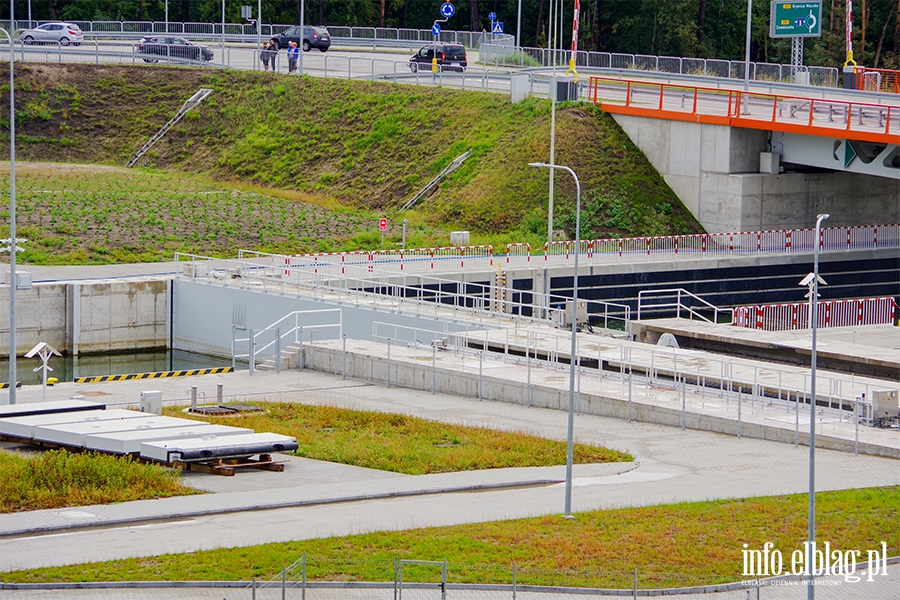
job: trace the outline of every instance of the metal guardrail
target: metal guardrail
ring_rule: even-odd
[[[258,37],[267,38],[296,25],[292,24],[262,24],[258,31],[254,23],[218,23],[146,21],[72,21],[81,28],[87,38],[98,36],[131,38],[147,34],[165,34],[180,35],[199,40],[254,43]],[[580,51],[576,55],[576,67],[583,68],[629,70],[736,79],[743,79],[746,61]],[[496,35],[485,32],[442,30],[437,38],[443,42],[457,42],[481,52],[480,61],[487,65],[514,67],[568,67],[570,51],[514,46],[513,36],[504,34]],[[430,29],[326,26],[336,45],[358,45],[366,47],[397,47],[409,49],[418,45],[436,41]],[[792,65],[765,63],[750,63],[750,78],[755,81],[794,83]],[[838,87],[840,71],[834,67],[806,66],[802,72],[808,75],[810,86]],[[18,20],[12,23],[0,21],[10,31],[34,27],[43,22]],[[896,88],[896,78],[891,82]]]
[[[611,69],[736,79],[744,79],[747,62],[715,59],[578,51],[576,55],[576,67],[584,69]],[[485,38],[479,46],[479,58],[483,64],[511,67],[550,67],[567,68],[572,54],[569,50],[523,47],[516,47],[510,43],[511,36],[493,36]],[[755,81],[794,83],[791,65],[750,62],[750,80]],[[831,67],[807,66],[804,72],[809,74],[809,85],[829,87],[837,87],[840,77],[839,69]]]
[[[108,38],[125,37],[131,38],[152,34],[164,34],[177,35],[200,40],[217,40],[255,42],[257,36],[267,39],[290,28],[296,24],[262,24],[258,31],[256,25],[251,23],[213,23],[161,21],[67,21],[79,26],[87,38],[102,37]],[[388,45],[393,41],[403,47],[431,42],[436,40],[430,29],[326,26],[332,37],[351,43],[356,41]],[[483,36],[482,32],[442,30],[439,36],[440,41],[461,43],[470,48],[477,48]],[[36,27],[45,21],[16,20],[12,23],[0,20],[0,25],[10,31]]]

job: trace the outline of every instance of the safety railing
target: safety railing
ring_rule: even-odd
[[[889,93],[900,94],[900,70],[877,69],[864,67],[856,67],[855,70],[857,89],[867,91],[882,92]]]
[[[239,38],[244,41],[251,40],[257,36],[267,38],[280,33],[296,24],[262,24],[258,30],[254,23],[217,23],[162,21],[68,21],[79,26],[87,37],[98,35],[107,36],[117,34],[127,37],[146,34],[169,34],[186,36],[198,39],[208,39],[224,35],[230,41]],[[328,26],[327,28],[332,37],[359,40],[420,42],[424,43],[434,41],[434,36],[430,29]],[[461,43],[470,48],[477,48],[482,38],[482,32],[442,30],[439,37],[440,41]],[[12,25],[11,31],[36,27],[45,21],[16,20]],[[10,26],[10,21],[0,22],[5,27]]]
[[[494,263],[492,246],[488,245],[402,249],[303,254],[293,255],[277,255],[244,250],[239,250],[239,258],[267,256],[282,260],[285,268],[311,268],[314,273],[347,275],[352,274],[361,275],[378,271],[397,271],[407,273],[447,272],[468,269],[489,270]]]
[[[359,307],[364,306],[420,316],[429,316],[499,326],[503,323],[534,323],[558,325],[553,307],[564,305],[568,297],[560,294],[548,294],[531,290],[521,290],[495,283],[480,283],[440,278],[430,275],[385,270],[366,263],[354,265],[350,254],[342,255],[343,263],[317,262],[301,266],[289,263],[292,257],[244,250],[239,259],[217,259],[176,252],[175,261],[181,264],[182,275],[191,280],[266,293],[290,294]],[[624,330],[631,317],[631,309],[626,305],[595,300],[588,303],[588,312],[596,324],[609,329]]]
[[[217,23],[162,21],[74,21],[88,37],[118,34],[122,36],[132,36],[144,34],[167,34],[181,35],[207,40],[223,36],[230,41],[252,41],[257,37],[267,38],[294,26],[294,24],[262,24],[259,28],[253,23]],[[576,67],[587,67],[650,71],[665,73],[743,79],[746,61],[579,51],[576,55]],[[515,47],[513,36],[468,31],[440,30],[439,41],[461,43],[470,48],[479,49],[481,63],[502,66],[567,66],[570,55],[569,51],[527,47]],[[434,41],[435,37],[430,29],[326,26],[330,34],[338,40],[384,42],[428,43]],[[791,83],[795,69],[790,65],[766,63],[750,63],[750,77],[755,81]],[[832,67],[808,66],[809,84],[814,86],[837,87],[840,80],[839,70]],[[38,26],[42,21],[18,20],[12,23],[10,31]],[[877,77],[882,88],[891,79],[883,74]],[[858,71],[868,73],[885,71],[860,67]],[[866,81],[866,77],[859,77],[857,81]],[[3,27],[11,24],[7,20]]]
[[[681,410],[729,412],[741,421],[742,413],[766,414],[795,428],[795,443],[799,444],[801,410],[808,410],[812,393],[808,369],[764,364],[748,359],[707,355],[698,361],[694,350],[659,346],[606,338],[600,345],[590,336],[576,336],[576,367],[575,410],[581,412],[582,378],[604,382],[608,385],[619,385],[629,402],[635,386],[681,395]],[[557,372],[570,369],[571,336],[550,331],[497,329],[462,332],[442,332],[378,323],[373,326],[373,338],[390,346],[403,345],[432,352],[431,385],[435,391],[437,357],[444,353],[453,354],[478,373],[477,396],[481,399],[486,368],[501,362],[525,368],[522,379],[529,383],[523,402],[530,407],[532,371]],[[883,388],[884,383],[871,379],[820,370],[817,376],[816,409],[824,418],[855,425],[874,425],[871,392]],[[372,371],[372,379],[392,383],[392,359],[388,350],[386,368]]]
[[[335,271],[324,272],[324,264],[317,269],[286,265],[283,256],[244,251],[239,260],[217,259],[176,252],[175,261],[182,264],[183,277],[196,281],[248,290],[310,298],[358,307],[362,306],[420,316],[497,325],[504,322],[547,323],[546,308],[552,303],[564,302],[565,298],[528,291],[506,290],[508,300],[503,311],[492,310],[494,286],[423,275],[390,272],[379,269],[356,276]]]
[[[817,328],[827,328],[887,324],[893,324],[897,317],[897,304],[895,299],[891,297],[819,301],[817,307]],[[781,331],[807,329],[810,327],[810,307],[808,302],[789,303],[735,307],[733,326],[770,331]]]
[[[900,103],[895,106],[882,104],[829,99],[819,99],[780,94],[749,92],[679,84],[660,83],[607,77],[590,77],[589,100],[611,113],[733,126],[744,128],[783,131],[800,134],[833,137],[837,136],[879,143],[895,143],[900,133]]]
[[[383,251],[359,251],[292,255],[272,254],[243,250],[239,251],[239,259],[255,260],[264,256],[271,266],[282,266],[286,269],[302,268],[321,275],[349,275],[364,277],[377,272],[427,273],[454,272],[465,270],[489,270],[498,262],[510,268],[527,266],[534,260],[548,266],[567,264],[575,258],[575,241],[557,241],[544,244],[542,256],[532,257],[529,244],[508,244],[506,255],[495,255],[491,246],[446,247]],[[632,262],[666,259],[715,257],[813,252],[815,245],[813,228],[796,229],[622,238],[579,240],[580,256],[584,266],[614,262]],[[821,229],[819,248],[822,252],[888,248],[900,248],[900,224],[834,227]]]
[[[261,330],[248,329],[247,338],[235,337],[238,328],[232,327],[232,367],[236,367],[236,361],[246,359],[249,364],[249,372],[253,375],[260,357],[272,356],[274,363],[273,367],[276,372],[280,371],[282,360],[282,351],[292,345],[300,346],[298,352],[302,353],[302,347],[305,329],[310,342],[314,341],[314,337],[323,330],[336,330],[335,340],[343,338],[342,309],[322,309],[320,310],[294,311]],[[249,346],[246,353],[237,353],[237,347],[244,342]],[[336,317],[336,322],[321,322],[321,317]],[[298,367],[302,368],[302,361]]]
[[[673,316],[677,318],[696,319],[713,323],[724,323],[731,324],[734,318],[734,309],[720,309],[702,298],[682,289],[641,290],[638,294],[637,319],[648,318],[657,318],[667,316]]]
[[[746,62],[715,59],[578,51],[576,55],[576,67],[627,70],[736,79],[744,79]],[[479,47],[479,58],[482,63],[498,66],[536,67],[568,66],[572,53],[566,50],[552,50],[544,48],[516,47],[501,36],[485,37]],[[750,63],[750,79],[756,81],[794,83],[791,65],[764,63]],[[839,79],[838,68],[809,66],[809,85],[828,87],[837,87]]]

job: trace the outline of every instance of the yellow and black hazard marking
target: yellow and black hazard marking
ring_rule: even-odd
[[[234,371],[233,367],[216,367],[218,368],[197,369],[148,373],[126,374],[113,375],[75,378],[75,383],[95,383],[113,381],[136,380],[162,378],[211,374],[228,373]]]
[[[10,386],[8,381],[6,382],[0,383],[0,389],[8,389]],[[22,387],[22,383],[20,382],[16,382],[16,387],[18,388]]]

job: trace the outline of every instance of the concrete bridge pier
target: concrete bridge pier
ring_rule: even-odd
[[[828,226],[839,226],[897,222],[900,217],[900,180],[857,173],[790,164],[783,165],[783,172],[761,173],[761,153],[770,152],[770,132],[717,125],[613,114],[613,117],[631,139],[643,152],[683,203],[709,232],[746,231],[810,227],[820,212],[831,213]],[[834,140],[821,137],[822,144],[832,144]]]

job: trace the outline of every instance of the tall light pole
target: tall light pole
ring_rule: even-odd
[[[224,69],[225,64],[225,0],[222,0],[221,8],[222,10],[222,30],[221,41],[222,63]]]
[[[548,31],[548,43],[549,55],[552,66],[552,77],[550,86],[551,108],[550,156],[550,164],[555,164],[555,118],[557,94],[556,86],[557,88],[555,57],[555,52],[556,46],[555,39],[554,11],[556,7],[556,0],[551,0],[550,20]],[[547,243],[553,242],[554,200],[554,189],[555,171],[551,169],[549,182],[548,221]]]
[[[14,88],[14,51],[11,33],[1,29],[9,39],[10,45],[10,59],[9,63],[10,75],[9,93],[10,97],[10,236],[9,241],[10,263],[10,319],[9,372],[10,376],[8,404],[16,404],[16,381],[17,377],[16,354],[16,290],[17,286],[16,265],[17,239],[16,235],[15,172],[15,111]],[[11,28],[14,21],[13,0],[10,0],[10,18]]]
[[[518,0],[517,22],[516,37],[516,45],[517,49],[521,47],[521,40],[520,36],[521,28],[521,18],[522,4],[522,0]]]
[[[815,539],[815,426],[816,404],[816,363],[817,359],[816,346],[818,295],[818,283],[823,282],[819,276],[819,252],[821,225],[823,221],[829,218],[830,214],[819,214],[815,223],[814,256],[814,270],[801,281],[801,285],[809,285],[809,290],[811,341],[811,375],[810,410],[808,496],[808,550],[807,555],[813,563],[805,565],[809,570],[808,576],[807,595],[808,600],[814,600],[815,586],[814,582],[815,574],[815,564],[813,546]]]
[[[577,328],[578,276],[578,259],[580,251],[580,211],[581,207],[580,192],[580,183],[577,176],[571,168],[564,166],[536,162],[528,166],[551,169],[551,173],[556,169],[562,169],[571,174],[575,181],[577,193],[575,233],[575,249],[572,306],[572,319],[570,365],[567,441],[566,475],[565,490],[565,518],[573,518],[571,512],[572,481],[574,409],[575,378],[577,343],[576,335]]]
[[[750,59],[751,33],[752,25],[752,0],[747,0],[747,21],[746,28],[745,51],[745,67],[744,90],[746,93],[749,89]]]
[[[305,0],[300,0],[300,23],[301,39],[298,66],[298,75],[302,76],[304,73],[304,58],[305,50],[304,52],[305,29],[305,15],[304,11],[305,5]]]

